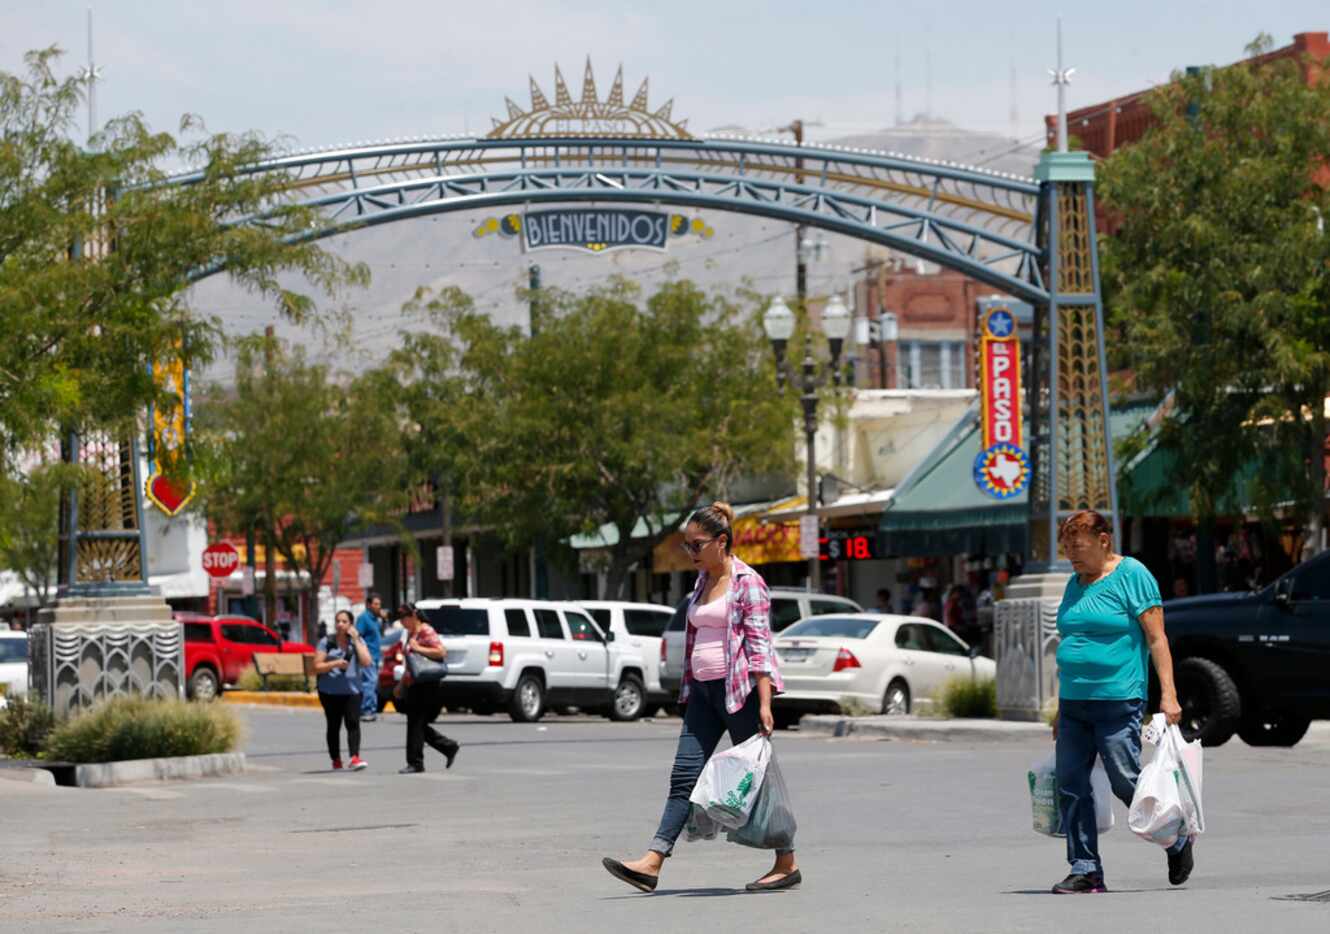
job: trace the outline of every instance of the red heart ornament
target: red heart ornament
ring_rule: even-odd
[[[194,487],[191,482],[188,487],[183,488],[171,482],[165,475],[155,474],[149,480],[146,492],[150,501],[169,516],[176,516],[190,500],[194,492]]]

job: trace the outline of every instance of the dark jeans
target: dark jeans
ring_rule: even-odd
[[[330,758],[336,760],[340,759],[340,729],[344,722],[346,729],[349,754],[354,757],[359,755],[361,734],[359,715],[361,695],[356,693],[334,694],[319,692],[319,698],[325,714],[326,722],[326,739]]]
[[[1141,700],[1079,700],[1059,699],[1056,768],[1060,810],[1067,843],[1067,857],[1073,873],[1102,874],[1103,869],[1098,850],[1098,831],[1090,776],[1097,756],[1102,760],[1114,795],[1129,807],[1138,781],[1141,767],[1141,733],[1145,702]],[[1169,851],[1179,852],[1187,841],[1183,836]]]
[[[756,689],[751,691],[743,708],[735,714],[728,714],[725,703],[725,679],[692,683],[670,778],[669,793],[660,824],[649,848],[666,856],[671,855],[674,844],[686,824],[691,808],[689,798],[706,763],[714,752],[722,735],[727,731],[734,745],[741,743],[755,735],[759,728],[759,699]],[[778,853],[792,852],[792,848]]]
[[[407,690],[405,701],[407,719],[406,762],[410,766],[423,768],[424,759],[423,750],[425,742],[445,756],[457,747],[457,743],[436,730],[431,724],[438,715],[443,705],[442,695],[437,684],[413,685]]]

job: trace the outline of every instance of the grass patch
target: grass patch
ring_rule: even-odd
[[[843,696],[838,702],[841,714],[850,717],[874,716],[881,713],[880,709],[872,707],[861,700],[850,696]]]
[[[993,718],[997,717],[996,688],[995,679],[973,679],[966,677],[957,677],[948,680],[944,685],[941,694],[941,709],[949,716],[955,718]]]
[[[230,752],[239,744],[242,733],[240,721],[231,709],[222,705],[123,696],[102,702],[62,723],[51,732],[46,743],[46,758],[81,763],[95,763],[139,759],[199,755]]]
[[[55,715],[42,701],[26,696],[7,696],[7,708],[0,710],[0,753],[17,758],[36,758],[40,756],[48,736],[56,725]]]
[[[307,684],[312,687],[316,679],[312,677],[307,681],[302,675],[270,675],[267,680],[267,691],[274,692],[298,692],[305,693],[307,689]],[[256,692],[265,690],[262,677],[258,672],[251,667],[242,671],[236,685],[236,690]]]

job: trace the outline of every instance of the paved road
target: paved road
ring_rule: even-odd
[[[767,855],[720,842],[682,844],[655,896],[638,895],[602,871],[600,856],[637,854],[648,841],[660,811],[678,720],[623,725],[582,717],[519,726],[501,718],[442,718],[441,727],[466,744],[452,772],[431,750],[425,776],[397,776],[405,724],[397,715],[366,727],[367,772],[331,774],[321,747],[322,717],[315,711],[241,708],[249,726],[250,774],[234,778],[103,791],[40,788],[0,781],[0,931],[277,931],[691,931],[697,929],[791,931],[1046,931],[1177,932],[1330,930],[1330,903],[1280,902],[1277,896],[1330,890],[1330,807],[1324,798],[1330,766],[1330,732],[1289,751],[1258,751],[1236,741],[1207,755],[1206,798],[1211,831],[1197,848],[1197,873],[1183,890],[1169,889],[1162,852],[1118,828],[1104,839],[1111,895],[1061,899],[1044,893],[1066,870],[1059,843],[1031,833],[1024,770],[1049,747],[1036,741],[975,744],[836,740],[782,735],[778,748],[801,818],[799,858],[807,881],[801,891],[753,897],[741,889],[767,867]]]

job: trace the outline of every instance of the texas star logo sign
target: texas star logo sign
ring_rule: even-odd
[[[998,500],[1007,500],[1018,495],[1026,489],[1029,479],[1030,467],[1027,455],[1022,449],[1009,443],[997,443],[981,452],[976,459],[974,466],[974,479],[980,490]]]

